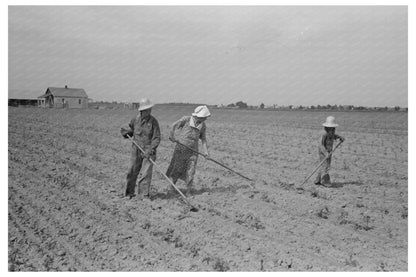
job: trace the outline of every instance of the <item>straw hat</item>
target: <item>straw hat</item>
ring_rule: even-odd
[[[139,109],[137,110],[141,111],[149,109],[153,107],[154,105],[149,99],[145,98],[143,98],[142,100],[141,98],[139,105]]]
[[[338,126],[339,125],[335,123],[335,118],[332,116],[328,116],[325,123],[321,124],[325,127],[333,127],[333,128]]]
[[[198,106],[195,110],[193,114],[192,112],[192,116],[201,117],[199,118],[209,117],[211,115],[207,107],[208,106]]]

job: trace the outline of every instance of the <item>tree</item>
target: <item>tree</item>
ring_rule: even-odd
[[[233,103],[229,104],[228,103],[227,107],[235,107],[235,104]]]
[[[248,107],[247,103],[240,101],[238,101],[235,105],[239,107],[240,108],[247,108]]]
[[[264,103],[261,103],[260,105],[260,109],[264,109],[265,106]]]

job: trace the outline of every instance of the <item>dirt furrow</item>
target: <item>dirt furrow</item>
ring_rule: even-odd
[[[304,224],[303,224],[304,226],[306,225]],[[306,228],[309,229],[311,228]],[[345,252],[344,255],[345,257]],[[301,223],[301,225],[302,225],[302,224]]]
[[[293,249],[295,247],[290,247],[292,251],[293,251],[297,252],[295,251],[297,250]],[[280,243],[277,247],[276,245],[276,248],[281,248],[281,247]],[[233,226],[234,223],[234,225],[238,225],[239,224],[237,224],[233,222],[231,222]],[[239,227],[247,228],[246,226],[240,226],[240,224]],[[212,254],[210,255],[211,254],[206,255],[209,257],[213,255]],[[210,221],[209,224],[214,224],[214,223]],[[162,218],[161,220],[166,220],[166,218]],[[324,262],[327,263],[328,263],[328,261]],[[213,214],[209,215],[212,216],[212,215]],[[257,235],[255,234],[254,234],[255,236]],[[287,264],[290,265],[290,264],[291,263]],[[250,228],[249,226],[248,228]],[[172,223],[173,225],[173,222]]]
[[[30,229],[23,226],[23,223],[19,223],[21,220],[17,214],[16,209],[9,207],[9,234],[13,234],[13,236],[9,237],[9,262],[8,260],[9,267],[9,271],[32,271],[36,270],[47,271],[50,267],[48,261],[55,254],[42,247],[41,240],[36,237]]]
[[[313,249],[320,254],[321,257],[330,257],[335,260],[341,262],[348,260],[352,252],[360,262],[356,265],[367,270],[374,270],[378,265],[374,263],[373,253],[375,249],[384,253],[388,251],[396,253],[390,258],[385,257],[384,261],[399,267],[403,266],[401,261],[396,259],[396,257],[402,257],[407,251],[406,245],[391,239],[380,237],[373,234],[368,234],[349,228],[329,222],[324,217],[317,221],[318,216],[315,214],[313,219],[308,212],[305,216],[291,215],[286,211],[270,203],[266,203],[259,205],[258,201],[253,200],[246,196],[241,195],[240,197],[229,197],[227,202],[217,201],[215,197],[208,197],[212,207],[222,206],[221,210],[213,208],[217,214],[222,216],[250,226],[254,229],[261,229],[257,231],[263,233],[261,237],[265,237],[272,241],[277,241],[283,237],[285,241],[298,245],[298,249]],[[347,238],[354,238],[358,241],[354,248],[344,243]],[[361,250],[359,256],[356,252],[362,244],[367,244],[367,250]],[[237,205],[239,207],[239,211],[234,210]],[[301,239],[307,235],[308,239]],[[316,249],[314,245],[321,245]],[[401,244],[401,248],[396,246]]]
[[[37,246],[42,255],[47,261],[47,270],[70,270],[70,268],[62,268],[65,263],[60,257],[63,256],[69,256],[73,266],[83,271],[89,269],[88,261],[86,261],[85,257],[79,257],[79,254],[72,245],[56,236],[60,231],[55,227],[52,221],[40,214],[39,210],[29,202],[20,203],[16,198],[12,198],[15,204],[9,208],[12,218],[15,218],[15,223],[19,229],[24,231],[25,235],[29,237],[29,239],[35,243],[31,246]],[[41,240],[38,236],[33,233],[40,232],[45,233],[45,237],[50,237],[46,240]],[[45,247],[49,248],[46,252],[46,256],[41,252],[45,252]],[[27,212],[28,208],[32,211],[32,215]],[[28,199],[24,197],[18,197],[23,198],[27,201]],[[25,206],[26,209],[18,208]],[[33,213],[37,213],[34,217]]]
[[[43,203],[41,208],[35,210],[48,210],[52,207],[59,208],[55,215],[49,212],[48,217],[53,219],[58,222],[63,211],[71,216],[71,222],[68,228],[71,234],[76,234],[76,238],[71,238],[73,243],[80,245],[80,251],[84,251],[91,254],[96,262],[105,261],[105,265],[104,270],[114,270],[119,262],[120,266],[119,270],[126,268],[131,268],[133,263],[135,268],[144,269],[157,266],[161,269],[172,269],[176,266],[170,264],[166,264],[166,258],[172,255],[169,260],[180,260],[178,259],[192,260],[184,253],[167,244],[163,240],[159,242],[154,236],[139,228],[140,222],[132,221],[128,206],[120,209],[114,205],[105,204],[109,199],[100,200],[88,191],[75,186],[68,190],[55,189],[53,184],[49,183],[48,190],[50,194],[46,195],[44,200],[37,204]],[[141,256],[149,255],[149,253],[153,253],[154,259],[144,260],[145,266],[135,259]],[[39,182],[36,187],[38,198],[42,199],[42,191],[46,191],[43,184]],[[38,173],[28,172],[32,180],[42,180]],[[115,260],[106,261],[105,255],[113,251]],[[105,246],[105,251],[100,255],[101,246]],[[60,226],[67,224],[67,221],[57,224]],[[83,243],[89,241],[91,245]],[[90,203],[88,206],[81,203]],[[103,266],[100,264],[95,264],[95,266]],[[25,192],[19,191],[20,195]],[[179,264],[183,264],[182,260]]]
[[[67,156],[71,153],[69,152],[67,152],[62,154],[65,154],[60,156]],[[90,174],[86,174],[91,177],[96,177],[94,175],[97,173],[92,173],[92,175]],[[36,149],[33,150],[36,151]],[[65,159],[64,161],[66,161]]]
[[[9,113],[9,204],[11,212],[9,219],[9,266],[18,270],[81,270],[75,259],[85,257],[86,270],[207,271],[332,271],[382,270],[401,271],[407,269],[407,169],[399,165],[407,163],[407,135],[381,134],[386,128],[404,130],[407,125],[406,117],[399,114],[368,114],[342,113],[340,133],[346,135],[348,143],[337,154],[331,176],[335,180],[333,189],[308,185],[301,190],[294,187],[315,164],[315,136],[319,132],[317,124],[326,113],[263,113],[255,111],[216,110],[208,125],[211,155],[238,171],[255,179],[256,193],[250,190],[246,181],[212,163],[200,158],[190,200],[199,206],[199,212],[193,213],[180,201],[176,192],[168,191],[169,185],[156,171],[152,182],[153,192],[152,200],[137,197],[132,199],[121,198],[125,188],[125,177],[129,162],[130,142],[121,138],[119,131],[138,111],[20,109],[10,108]],[[171,119],[187,109],[157,109],[153,110],[160,123],[162,135],[170,130]],[[158,164],[166,168],[174,146],[164,137],[158,150]],[[185,184],[181,181],[177,184],[182,190]],[[15,221],[30,232],[18,228]],[[60,248],[66,253],[58,256]]]

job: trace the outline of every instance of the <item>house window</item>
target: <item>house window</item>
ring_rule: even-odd
[[[81,106],[81,99],[79,99],[79,103]]]

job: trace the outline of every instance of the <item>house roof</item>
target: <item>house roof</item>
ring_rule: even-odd
[[[84,98],[88,98],[88,97],[84,89],[72,88],[64,88],[52,87],[48,87],[48,88],[45,94],[39,97],[45,97],[50,94],[49,93],[56,97],[67,97]]]

